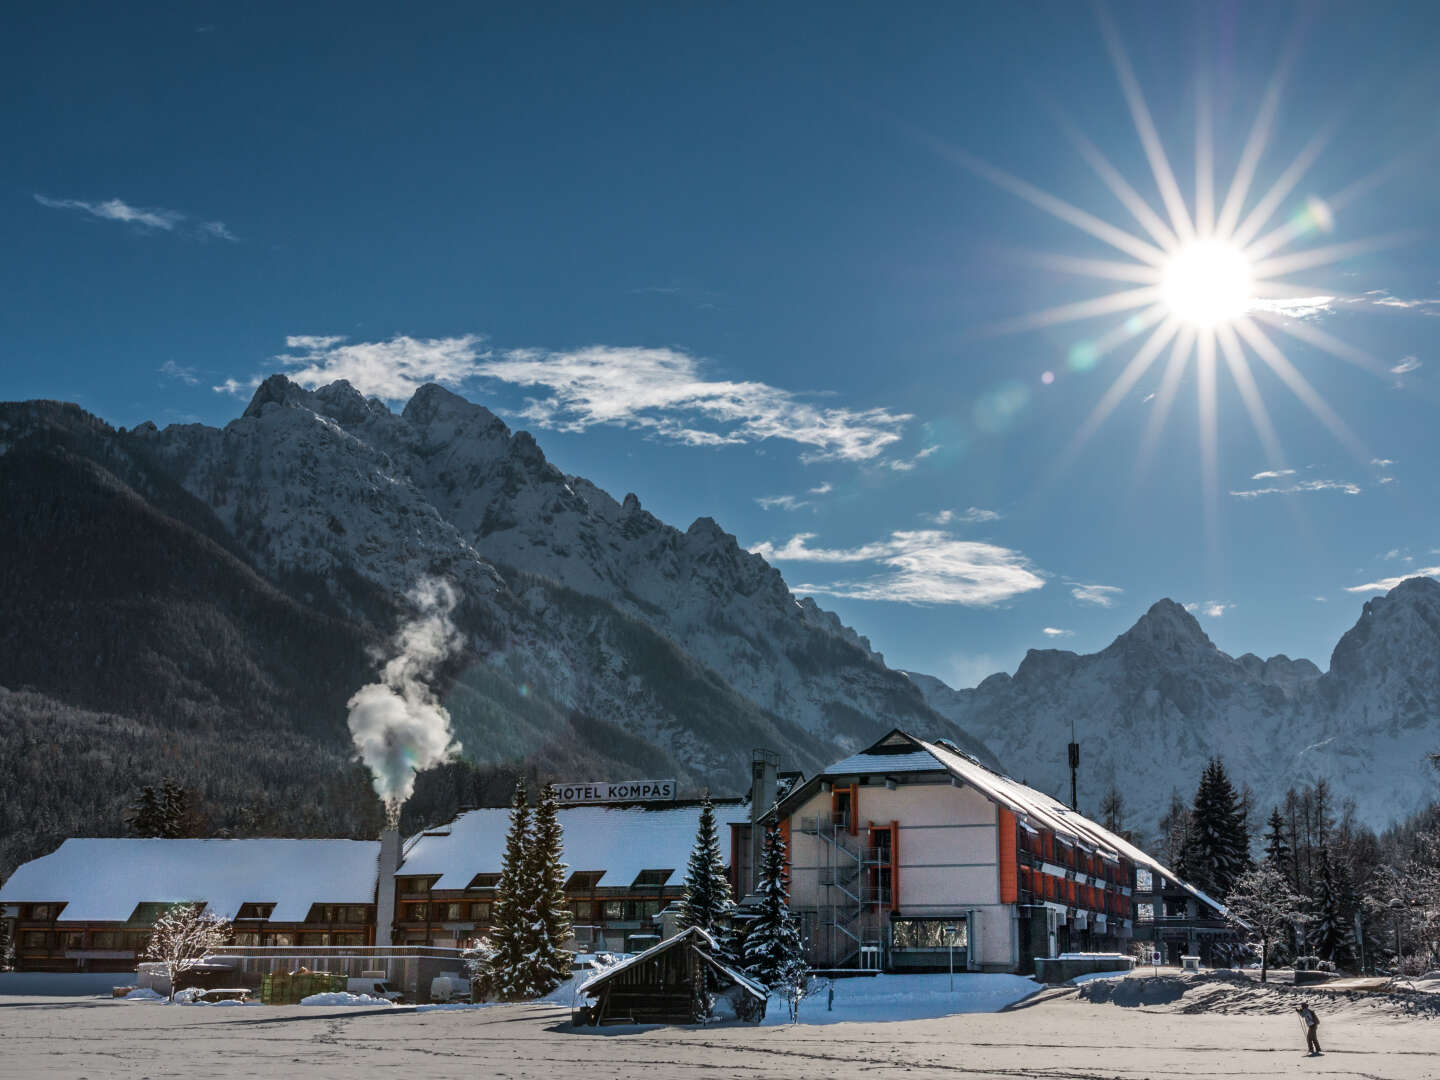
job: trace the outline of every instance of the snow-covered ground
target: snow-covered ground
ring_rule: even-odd
[[[511,1080],[550,1080],[575,1074],[589,1080],[649,1076],[677,1080],[741,1076],[749,1080],[855,1080],[902,1076],[910,1080],[975,1080],[998,1076],[1105,1080],[1127,1078],[1273,1080],[1285,1074],[1436,1080],[1440,1019],[1399,1015],[1337,995],[1318,1004],[1325,1057],[1305,1058],[1302,1032],[1287,1001],[1268,1002],[1245,985],[1197,979],[1181,999],[1162,1006],[1119,1007],[1083,1001],[1075,990],[1044,993],[1012,1010],[879,1022],[862,1017],[833,1024],[572,1029],[567,1009],[537,1004],[454,1010],[283,1007],[232,1009],[138,1007],[123,1001],[0,997],[0,1079],[139,1080],[143,1077],[178,1076],[238,1080],[300,1075],[310,1080],[353,1080],[358,1076],[413,1074],[429,1080],[463,1080],[502,1075]],[[1217,996],[1242,995],[1257,1012],[1189,1011]]]

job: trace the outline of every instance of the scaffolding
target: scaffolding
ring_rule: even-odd
[[[806,943],[811,965],[824,968],[860,967],[884,953],[882,910],[889,908],[891,896],[890,886],[879,883],[876,871],[889,865],[888,856],[851,835],[848,811],[799,818],[800,832],[816,837],[821,842],[818,864],[816,927]]]

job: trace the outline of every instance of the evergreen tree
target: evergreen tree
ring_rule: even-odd
[[[1191,814],[1191,834],[1182,859],[1181,876],[1216,898],[1228,894],[1236,880],[1250,865],[1248,832],[1240,800],[1219,758],[1212,758],[1206,768],[1197,791]]]
[[[159,798],[161,817],[161,836],[168,838],[180,838],[189,833],[191,798],[187,789],[174,779],[166,777],[162,782]]]
[[[686,878],[677,921],[680,928],[698,927],[704,930],[715,940],[722,962],[734,964],[739,962],[736,946],[730,931],[730,919],[734,904],[731,887],[725,871],[714,809],[707,792],[702,806],[696,840],[688,861]]]
[[[13,922],[0,914],[0,971],[8,971],[11,965],[13,950]]]
[[[784,993],[795,984],[805,980],[808,970],[804,957],[804,948],[795,921],[788,908],[788,886],[785,863],[786,847],[778,829],[772,826],[767,830],[764,840],[757,891],[762,899],[759,915],[749,925],[743,941],[743,962],[746,973],[770,990]]]
[[[1322,848],[1319,853],[1315,875],[1315,892],[1312,898],[1312,914],[1309,940],[1317,954],[1341,966],[1352,964],[1355,941],[1354,928],[1354,916],[1357,905],[1353,887],[1342,867],[1336,865],[1327,849]]]
[[[137,836],[150,838],[166,836],[166,823],[161,798],[153,786],[144,786],[135,802],[129,807],[126,815],[129,826]]]
[[[1124,799],[1117,787],[1112,785],[1105,794],[1102,800],[1101,811],[1104,827],[1112,833],[1123,836],[1125,807]]]
[[[490,943],[491,986],[501,1000],[525,1000],[539,995],[532,980],[533,968],[527,961],[536,948],[538,935],[530,920],[533,890],[527,856],[531,843],[531,823],[524,778],[516,782],[500,878],[497,887]]]
[[[1164,853],[1166,864],[1185,877],[1183,869],[1186,852],[1189,848],[1192,829],[1191,812],[1185,805],[1177,791],[1172,791],[1172,798],[1165,814],[1159,821],[1160,845]]]
[[[555,796],[547,787],[534,814],[527,870],[530,900],[528,921],[535,938],[535,949],[525,962],[533,968],[532,980],[536,988],[535,996],[544,996],[570,976],[572,968],[571,954],[561,948],[570,935],[572,919],[564,894],[566,864],[562,860],[563,832],[558,820]]]
[[[1278,807],[1274,807],[1269,819],[1265,840],[1266,859],[1275,869],[1289,878],[1293,879],[1292,873],[1293,851],[1286,837],[1286,825]]]

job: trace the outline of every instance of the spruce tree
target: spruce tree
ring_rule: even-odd
[[[1274,807],[1269,819],[1265,840],[1266,859],[1280,872],[1293,880],[1292,868],[1293,851],[1286,837],[1286,825],[1278,807]]]
[[[149,838],[166,836],[166,824],[161,799],[154,787],[148,785],[143,787],[135,802],[128,808],[127,815],[128,824],[137,836]]]
[[[531,843],[531,824],[524,779],[520,778],[515,787],[503,861],[493,912],[494,923],[490,938],[491,985],[500,1000],[516,1001],[538,996],[532,983],[532,967],[526,962],[534,950],[537,936],[531,924],[532,888],[527,856]]]
[[[804,958],[804,948],[795,921],[788,908],[788,887],[785,864],[786,847],[778,829],[772,826],[767,830],[764,840],[757,891],[762,901],[759,914],[749,925],[743,941],[743,962],[746,973],[770,990],[784,993],[798,982],[803,982],[809,969]]]
[[[1355,941],[1353,922],[1356,905],[1353,886],[1342,866],[1337,865],[1327,849],[1322,848],[1317,859],[1315,874],[1315,893],[1312,898],[1312,912],[1309,938],[1312,946],[1318,955],[1341,966],[1351,964]]]
[[[717,937],[725,931],[733,904],[732,891],[725,870],[713,806],[707,793],[703,801],[695,843],[689,859],[678,919],[681,928],[698,927]]]
[[[1240,800],[1219,758],[1212,758],[1206,768],[1197,791],[1191,814],[1191,833],[1182,861],[1181,875],[1192,884],[1216,898],[1229,894],[1235,881],[1250,865],[1248,832]]]
[[[566,864],[562,861],[563,835],[553,794],[547,787],[533,816],[528,867],[530,902],[528,920],[535,938],[535,949],[526,962],[533,968],[531,980],[536,988],[535,996],[545,996],[572,974],[572,955],[561,947],[570,937],[572,917],[565,900],[564,889]]]

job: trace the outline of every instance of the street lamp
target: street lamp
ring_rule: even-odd
[[[949,963],[949,988],[952,993],[954,989],[954,966],[953,961],[954,939],[957,928],[953,925],[947,925],[945,929],[948,941]]]

